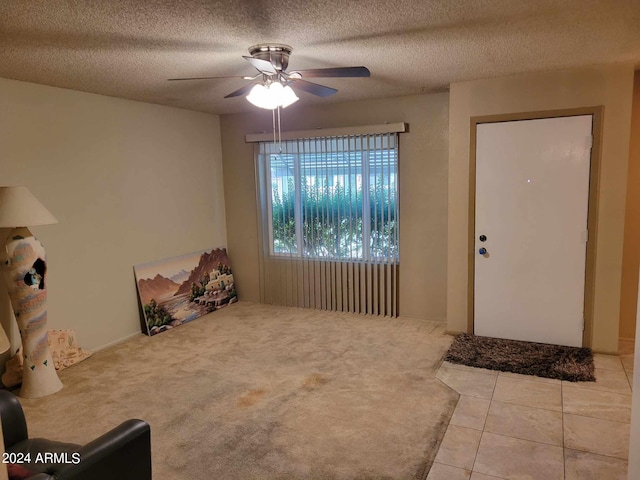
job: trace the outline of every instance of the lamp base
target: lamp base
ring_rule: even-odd
[[[24,362],[22,386],[20,396],[26,398],[38,398],[52,394],[60,390],[63,386],[57,375],[48,344],[46,303],[47,298],[46,281],[46,254],[43,246],[27,228],[17,228],[11,232],[6,242],[4,251],[0,253],[0,267],[3,271],[16,320],[18,325],[23,347]]]

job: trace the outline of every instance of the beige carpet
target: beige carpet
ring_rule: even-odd
[[[425,478],[459,396],[435,379],[436,370],[452,339],[443,333],[443,324],[410,319],[391,319],[240,303],[153,337],[141,336],[97,354],[81,363],[59,373],[66,388],[54,395],[39,400],[22,400],[31,435],[83,444],[130,417],[143,418],[151,424],[154,480],[210,479],[229,480],[272,479],[345,480]]]

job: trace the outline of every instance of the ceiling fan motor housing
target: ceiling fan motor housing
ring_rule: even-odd
[[[245,95],[251,91],[258,85],[268,87],[273,84],[278,84],[284,88],[288,87],[306,92],[321,97],[326,97],[336,93],[337,89],[308,81],[302,77],[317,78],[343,78],[370,77],[370,72],[365,66],[339,67],[334,67],[302,70],[289,72],[286,71],[289,63],[289,58],[293,50],[291,46],[285,44],[269,43],[252,45],[248,50],[251,56],[243,56],[259,73],[253,76],[217,77],[204,77],[176,78],[168,80],[205,80],[219,78],[239,78],[252,82],[252,84],[246,85],[228,94],[224,98],[231,98]]]
[[[270,62],[277,71],[286,71],[289,61],[289,57],[292,52],[292,47],[282,44],[258,44],[249,48],[249,52],[252,57]]]

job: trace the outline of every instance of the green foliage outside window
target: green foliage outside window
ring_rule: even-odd
[[[363,188],[346,188],[339,184],[329,185],[319,185],[316,181],[312,186],[305,180],[301,187],[303,257],[312,257],[342,259],[364,259],[363,239],[365,234],[364,221],[368,216],[369,238],[364,241],[368,241],[370,258],[395,258],[397,254],[397,228],[395,186],[384,185],[383,176],[378,176],[369,188],[369,214],[364,216]],[[295,191],[293,179],[289,177],[286,191],[280,193],[275,185],[272,190],[272,221],[273,249],[276,254],[280,253],[298,255],[295,214]]]

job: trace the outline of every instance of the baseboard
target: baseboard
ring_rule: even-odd
[[[424,321],[442,323],[446,323],[446,318],[439,317],[433,318],[427,318],[418,316],[402,314],[396,317],[394,317],[400,320],[405,319],[417,320]]]
[[[463,333],[467,333],[462,331],[447,330],[444,332],[448,335],[456,336]]]
[[[98,352],[109,348],[115,346],[119,345],[131,339],[140,335],[144,335],[144,334],[140,332],[136,332],[119,339],[93,349],[90,350],[93,352]]]

